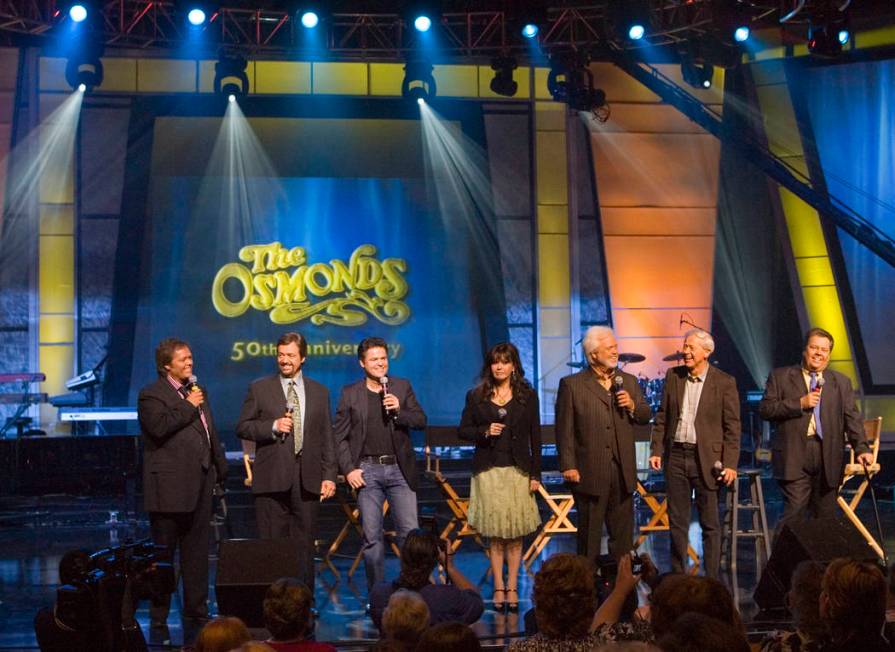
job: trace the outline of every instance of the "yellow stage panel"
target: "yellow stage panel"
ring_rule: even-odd
[[[102,60],[104,72],[104,78],[102,84],[97,90],[103,92],[109,91],[124,92],[136,92],[137,88],[137,60],[132,58],[104,57]]]
[[[818,287],[804,287],[803,290],[810,326],[823,328],[833,335],[835,344],[833,352],[831,357],[836,360],[849,360],[853,358],[846,327],[841,310],[836,286],[820,286]]]
[[[39,236],[39,309],[41,313],[74,313],[74,267],[73,263],[74,255],[74,247],[73,236]]]
[[[811,207],[783,187],[779,187],[779,193],[782,207],[784,211],[792,245],[793,253],[796,258],[827,256],[827,249],[817,212]]]
[[[566,128],[566,105],[550,101],[551,102],[537,102],[535,106],[535,129],[538,131],[559,131],[564,133]]]
[[[336,95],[367,95],[369,90],[367,65],[363,63],[345,62],[315,62],[312,67],[313,94]]]
[[[54,315],[44,314],[40,316],[39,325],[39,338],[40,344],[57,344],[61,343],[70,344],[74,342],[74,319],[72,315]]]
[[[138,59],[137,64],[137,87],[139,92],[156,93],[193,93],[197,91],[197,60],[157,59]]]
[[[852,360],[848,359],[849,360],[831,360],[829,366],[832,370],[837,371],[849,377],[852,383],[853,387],[858,388],[860,384],[857,373],[856,366]]]
[[[530,67],[519,67],[514,71],[513,78],[517,83],[517,93],[511,98],[507,98],[492,92],[490,86],[495,74],[493,70],[488,66],[478,66],[479,81],[478,81],[480,96],[484,98],[526,99],[530,98]]]
[[[890,26],[877,29],[859,32],[855,36],[855,45],[860,48],[867,48],[892,45],[895,44],[895,27]],[[891,424],[895,429],[895,424]]]
[[[549,73],[549,68],[535,68],[534,85],[535,83],[534,94],[536,100],[552,100],[552,99],[547,86],[547,81]]]
[[[253,93],[264,94],[309,94],[311,90],[310,74],[311,76],[311,64],[307,62],[283,61],[256,61],[255,66],[255,84],[252,89]]]
[[[864,399],[864,418],[874,418],[882,415],[883,419],[882,427],[884,432],[891,432],[895,431],[895,398],[888,396],[871,396]]]
[[[610,236],[604,238],[612,310],[623,308],[643,308],[710,307],[711,302],[714,238],[706,236],[689,236],[684,239],[672,237],[650,236]]]
[[[74,212],[72,204],[41,204],[39,208],[40,216],[40,224],[39,231],[40,235],[73,235],[74,231]]]
[[[539,296],[541,307],[555,307],[568,306],[570,293],[569,276],[569,250],[568,239],[567,235],[539,234],[538,239]]]
[[[594,165],[598,176],[598,189],[601,206],[631,206],[712,207],[716,205],[720,143],[714,136],[704,135],[592,133]]]
[[[404,75],[404,64],[396,63],[369,63],[370,87],[370,94],[374,96],[400,96]]]
[[[705,208],[602,207],[600,211],[602,227],[604,236],[617,235],[666,235],[670,234],[681,235],[714,235],[717,211],[715,207]]]
[[[437,95],[444,97],[475,97],[479,95],[477,67],[472,65],[435,65],[434,70],[434,76],[437,87]]]
[[[46,376],[46,380],[41,385],[41,391],[51,395],[66,393],[65,381],[73,376],[74,368],[73,346],[68,345],[41,344],[39,348],[39,368]],[[55,420],[55,407],[52,411],[51,420]]]
[[[540,332],[543,337],[564,337],[568,338],[570,334],[570,315],[568,309],[564,308],[555,310],[541,310]]]
[[[539,233],[568,234],[568,206],[564,204],[552,205],[544,205],[542,204],[537,206],[537,229]]]
[[[537,131],[536,136],[537,194],[538,204],[567,204],[568,200],[567,187],[566,146],[565,132],[549,132]]]
[[[795,261],[800,285],[804,287],[809,286],[835,286],[835,280],[829,259],[825,256],[798,258]]]

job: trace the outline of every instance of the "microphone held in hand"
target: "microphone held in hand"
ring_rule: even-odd
[[[814,389],[815,392],[820,392],[825,382],[824,376],[823,378],[822,376],[817,378],[816,385]]]
[[[381,388],[380,394],[383,399],[389,392],[389,380],[387,376],[383,376],[379,378],[379,381]],[[386,415],[390,420],[394,421],[397,415],[395,410],[387,408],[385,408]]]
[[[190,375],[188,381],[185,386],[188,392],[199,391],[198,380],[196,375]]]
[[[723,477],[724,469],[723,465],[721,461],[717,461],[713,464],[712,471],[712,475],[716,482],[719,483],[723,482]]]
[[[625,409],[620,405],[618,403],[618,395],[623,389],[624,380],[621,374],[616,373],[613,379],[614,386],[613,387],[613,391],[616,397],[617,404],[620,410]]]
[[[500,423],[504,423],[504,421],[507,415],[507,411],[504,407],[500,407],[497,411],[498,418]]]

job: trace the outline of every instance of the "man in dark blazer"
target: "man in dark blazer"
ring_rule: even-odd
[[[388,500],[391,516],[396,528],[399,548],[409,532],[418,527],[416,491],[417,487],[416,461],[409,430],[425,428],[427,418],[407,380],[388,377],[389,360],[387,343],[381,338],[371,337],[363,340],[358,346],[359,363],[364,372],[364,378],[343,388],[339,401],[334,427],[339,466],[348,483],[357,493],[363,531],[363,551],[368,589],[384,579],[385,545],[383,539],[383,503]]]
[[[594,561],[600,554],[602,528],[605,520],[609,538],[609,553],[617,559],[633,548],[633,493],[636,487],[636,469],[633,424],[647,424],[652,414],[635,377],[617,369],[618,349],[613,332],[609,327],[595,326],[587,330],[583,340],[584,354],[590,366],[560,380],[555,411],[556,441],[560,466],[564,479],[571,485],[578,515],[577,552]]]
[[[252,490],[255,499],[256,519],[259,537],[266,539],[291,537],[298,541],[303,577],[299,578],[310,587],[314,586],[314,546],[318,529],[317,522],[320,502],[334,495],[337,470],[327,388],[304,375],[302,368],[307,356],[307,342],[300,333],[290,332],[280,337],[277,343],[277,357],[278,373],[257,380],[250,384],[235,431],[238,437],[255,443]]]
[[[208,615],[208,544],[214,485],[224,481],[228,469],[204,390],[194,383],[192,353],[187,343],[174,337],[160,341],[155,354],[158,380],[142,389],[138,398],[138,415],[144,448],[143,463],[144,503],[149,516],[153,543],[165,547],[165,556],[173,562],[175,548],[180,548],[180,575],[183,580],[182,616],[186,619],[206,619]],[[171,596],[152,600],[150,608],[151,624],[156,627],[166,625]]]
[[[773,472],[784,496],[784,510],[777,527],[777,533],[789,522],[802,516],[807,507],[817,518],[835,515],[837,493],[843,470],[843,434],[855,450],[859,462],[869,464],[873,461],[863,427],[863,421],[856,405],[852,385],[848,377],[827,368],[834,342],[831,334],[821,328],[813,328],[806,334],[801,364],[775,369],[770,373],[759,408],[760,416],[775,425],[771,444]]]
[[[671,543],[672,570],[683,573],[687,567],[688,535],[691,512],[691,496],[695,490],[697,510],[702,531],[705,575],[717,579],[719,572],[721,540],[718,494],[720,483],[730,486],[736,480],[741,438],[740,404],[735,379],[709,364],[708,358],[715,348],[712,336],[700,329],[693,329],[685,335],[683,347],[684,365],[672,368],[666,374],[663,398],[652,429],[650,467],[657,471],[664,467],[665,471]]]

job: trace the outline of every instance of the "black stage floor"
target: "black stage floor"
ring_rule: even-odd
[[[79,547],[95,550],[147,536],[148,529],[143,512],[133,512],[133,504],[140,504],[139,496],[99,496],[81,497],[64,494],[29,496],[0,496],[0,649],[36,649],[32,622],[37,609],[53,603],[58,583],[57,565],[64,551]],[[346,576],[359,543],[358,535],[351,533],[334,563],[342,576],[338,578],[320,563],[315,591],[318,613],[317,640],[336,641],[346,649],[363,649],[362,642],[378,636],[365,610],[366,592],[362,565],[351,580]],[[472,541],[465,542],[455,557],[455,563],[474,583],[478,583],[486,600],[486,612],[475,628],[479,635],[499,641],[522,630],[522,614],[530,605],[533,574],[520,575],[520,614],[497,613],[490,601],[492,593],[490,581],[486,578],[487,558]],[[228,485],[229,533],[222,527],[222,537],[253,537],[251,497],[240,485],[241,477],[234,463],[235,476]],[[150,646],[158,649],[190,643],[195,633],[181,625],[178,599],[174,600],[167,633],[149,632],[147,605],[142,603],[137,615]],[[751,596],[757,581],[754,550],[750,544],[740,543],[738,600],[745,621],[752,621],[758,612]],[[886,550],[895,551],[895,507],[892,500],[892,486],[880,482],[877,491]],[[442,525],[450,516],[436,485],[429,479],[419,493],[421,513],[433,515]],[[321,538],[325,548],[344,523],[344,514],[334,501],[329,501],[321,512]],[[668,533],[652,534],[641,547],[652,555],[660,569],[668,569]],[[532,574],[551,553],[574,550],[574,535],[556,536],[532,565]],[[763,483],[770,526],[775,524],[782,503],[773,481],[766,477]],[[876,523],[868,495],[858,512],[864,522],[875,533]],[[456,483],[461,496],[468,490],[468,475],[461,471],[469,462],[457,460]],[[211,609],[215,613],[214,576],[216,568],[216,546],[212,545]],[[701,553],[699,527],[694,521],[690,532],[692,546]],[[396,577],[399,562],[390,555],[387,562],[387,577]],[[646,522],[650,511],[638,500],[638,524]]]

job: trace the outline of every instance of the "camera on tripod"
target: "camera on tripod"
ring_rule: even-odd
[[[145,650],[146,644],[134,615],[139,601],[171,594],[176,590],[176,576],[172,565],[165,554],[165,548],[154,545],[149,538],[138,542],[100,550],[89,555],[73,577],[64,585],[57,589],[55,617],[60,626],[70,631],[88,634],[94,641],[93,649],[113,651],[124,650],[132,651]]]

